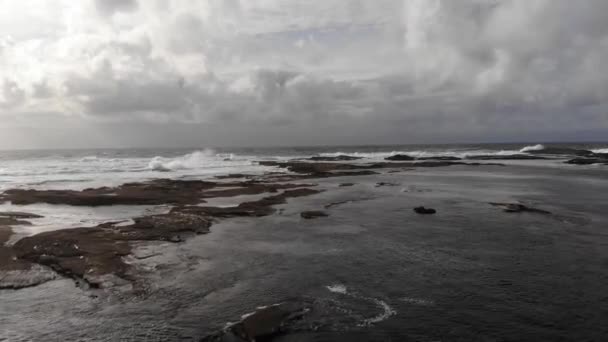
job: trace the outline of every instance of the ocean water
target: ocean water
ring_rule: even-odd
[[[311,303],[311,322],[324,327],[318,331],[307,330],[272,341],[295,341],[606,341],[608,336],[606,294],[608,256],[606,228],[608,224],[608,180],[604,168],[562,165],[560,161],[556,166],[518,165],[508,166],[417,168],[403,172],[313,180],[323,192],[310,196],[290,199],[273,215],[257,218],[238,218],[221,220],[212,226],[210,234],[195,236],[179,244],[145,242],[127,260],[137,266],[138,275],[151,291],[138,298],[99,291],[93,292],[76,288],[71,280],[62,278],[34,287],[20,290],[0,290],[0,341],[197,341],[261,307],[288,301]],[[554,213],[550,215],[531,213],[506,213],[487,202],[519,202]],[[300,212],[307,210],[325,210],[330,216],[313,220],[302,220]],[[417,215],[411,208],[422,205],[437,209],[437,215]],[[357,183],[351,187],[338,187],[341,182]],[[396,184],[377,188],[377,182]]]
[[[353,146],[323,147],[260,148],[236,148],[224,149],[198,148],[176,149],[124,149],[38,150],[0,151],[0,191],[13,188],[58,189],[83,189],[93,187],[118,185],[127,182],[159,178],[179,178],[202,179],[229,173],[262,173],[273,169],[256,164],[261,160],[284,160],[314,156],[324,156],[347,155],[362,157],[362,161],[378,161],[395,154],[407,154],[415,157],[452,156],[464,158],[468,155],[504,155],[542,150],[546,147],[554,147],[591,150],[597,152],[608,152],[608,143],[582,144],[523,144],[434,145]],[[524,162],[528,164],[560,165],[562,160],[556,157],[557,162]]]
[[[523,144],[438,145],[351,146],[265,148],[235,148],[225,149],[197,148],[173,149],[105,149],[0,151],[0,192],[13,188],[38,189],[65,189],[80,190],[93,187],[116,186],[128,182],[136,182],[159,178],[186,179],[207,179],[219,175],[234,173],[259,174],[278,169],[259,165],[258,160],[285,160],[315,156],[328,156],[347,155],[361,157],[357,162],[375,162],[395,154],[405,154],[416,157],[451,156],[465,158],[469,155],[506,155],[520,153],[538,152],[553,147],[591,150],[597,152],[608,152],[608,143],[584,144]],[[16,210],[38,213],[45,217],[31,220],[34,225],[15,227],[13,242],[22,237],[46,231],[66,228],[94,226],[109,220],[120,220],[146,214],[163,212],[168,209],[163,206],[116,206],[104,208],[75,207],[58,205],[37,204],[24,206],[15,206],[10,203],[0,203],[0,211]],[[543,160],[504,161],[511,164],[542,167],[587,169],[608,168],[607,166],[579,166],[565,165],[563,161],[574,156],[562,155]],[[228,205],[236,199],[230,198],[225,204],[220,198],[217,205]]]

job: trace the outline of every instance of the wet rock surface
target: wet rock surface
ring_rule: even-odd
[[[0,289],[19,289],[38,285],[50,280],[55,279],[56,274],[43,266],[32,263],[27,260],[18,259],[17,255],[14,249],[5,245],[12,234],[12,227],[4,226],[0,226]]]
[[[42,218],[43,216],[31,213],[12,211],[8,211],[6,212],[0,212],[0,218],[4,217],[8,218],[21,219],[29,219]]]
[[[232,341],[237,342],[241,341],[245,342],[254,341],[271,341],[279,336],[291,333],[295,330],[294,325],[304,317],[310,309],[299,303],[295,302],[277,304],[261,308],[254,312],[245,316],[242,320],[229,326],[225,329],[212,335],[203,338],[200,342],[225,342]]]
[[[493,206],[502,208],[504,212],[514,213],[527,212],[534,213],[543,214],[547,215],[552,213],[551,212],[544,210],[527,206],[523,204],[519,203],[499,203],[491,202],[490,204]]]
[[[87,189],[82,191],[10,190],[3,194],[4,198],[21,203],[54,203],[96,206],[123,203],[167,203],[176,205],[169,213],[136,217],[130,222],[107,222],[94,227],[79,228],[51,231],[23,238],[11,246],[0,246],[0,271],[15,271],[26,272],[33,268],[52,269],[58,274],[72,279],[91,288],[101,288],[109,284],[130,282],[137,287],[137,280],[132,274],[130,265],[123,259],[131,253],[132,243],[144,241],[162,241],[176,243],[182,242],[188,236],[208,233],[214,219],[241,216],[265,216],[274,213],[274,205],[286,203],[288,198],[312,195],[322,191],[308,188],[313,184],[263,184],[255,182],[218,183],[198,181],[159,180],[145,183],[132,183],[114,188]],[[192,205],[203,202],[203,198],[224,197],[264,193],[277,193],[255,201],[245,202],[233,207],[209,207]],[[4,213],[0,218],[3,239],[7,241],[11,234],[10,226],[30,223],[16,217],[39,217],[32,213]],[[105,200],[106,194],[117,194],[112,201]],[[2,287],[18,287],[12,283],[5,283]]]

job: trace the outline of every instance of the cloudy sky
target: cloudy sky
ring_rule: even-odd
[[[157,146],[178,147],[398,143],[599,140],[608,138],[608,0],[595,0],[151,0],[0,0],[0,148]]]

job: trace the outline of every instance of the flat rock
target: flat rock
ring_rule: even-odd
[[[339,187],[350,187],[355,185],[355,183],[341,183],[340,182]]]

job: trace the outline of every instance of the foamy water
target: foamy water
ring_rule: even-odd
[[[346,155],[364,158],[359,162],[375,162],[396,154],[405,154],[418,158],[444,156],[464,158],[474,155],[505,155],[534,152],[541,152],[548,145],[536,144],[504,144],[502,145],[447,145],[393,146],[320,147],[302,148],[250,149],[215,150],[211,149],[148,150],[87,150],[49,151],[0,151],[0,191],[13,188],[60,189],[73,189],[78,190],[92,187],[113,186],[129,182],[161,178],[185,178],[202,179],[229,173],[247,173],[256,174],[276,170],[270,167],[260,166],[256,161],[265,160],[284,160],[317,156],[330,156]],[[564,147],[588,149],[598,153],[608,153],[608,144],[595,144],[593,145],[558,145]]]

